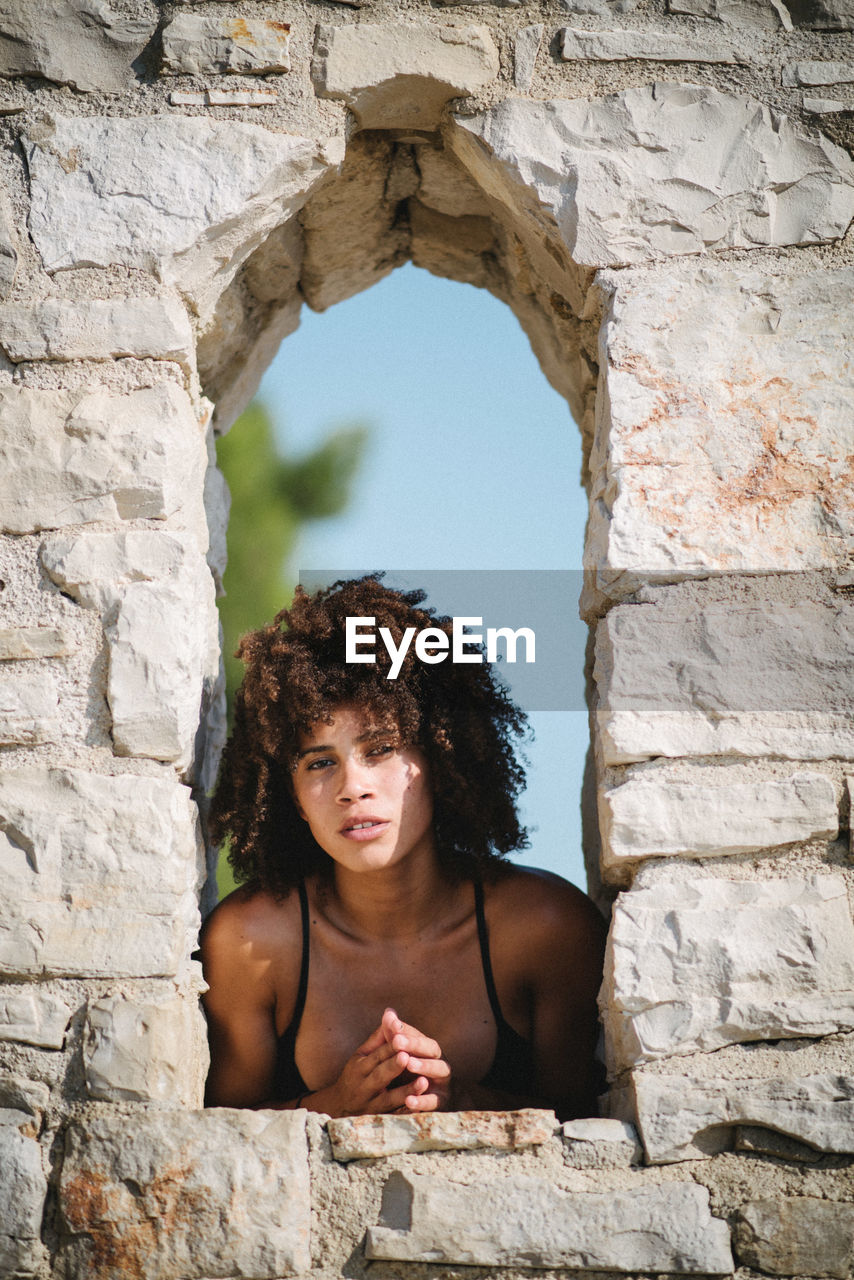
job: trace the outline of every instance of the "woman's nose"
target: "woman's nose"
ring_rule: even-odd
[[[347,803],[372,794],[369,772],[365,763],[357,759],[349,758],[344,763],[341,772],[338,798],[340,802]]]

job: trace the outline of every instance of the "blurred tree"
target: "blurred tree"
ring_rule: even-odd
[[[224,577],[225,595],[218,601],[223,633],[229,724],[234,693],[242,678],[242,664],[234,655],[241,635],[268,622],[291,598],[295,576],[290,562],[301,528],[309,521],[333,516],[345,508],[368,435],[364,427],[356,426],[333,431],[315,451],[296,460],[283,458],[277,448],[272,417],[266,406],[256,400],[217,444],[218,463],[228,483],[232,500],[228,534],[228,565]],[[230,867],[221,855],[218,876],[220,896],[234,888]]]

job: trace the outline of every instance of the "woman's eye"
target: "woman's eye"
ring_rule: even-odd
[[[307,771],[318,771],[325,768],[333,763],[330,758],[316,758],[307,765]]]
[[[381,744],[371,749],[368,756],[379,756],[389,754],[394,751],[394,746],[391,744]]]

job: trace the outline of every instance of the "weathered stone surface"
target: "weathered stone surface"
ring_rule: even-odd
[[[12,670],[4,666],[0,671],[0,745],[27,745],[59,741],[63,727],[59,709],[59,690],[56,675],[40,670]]]
[[[698,264],[665,279],[642,281],[628,273],[602,279],[607,299],[600,337],[601,386],[591,467],[593,478],[585,567],[620,579],[625,588],[650,574],[697,570],[797,570],[835,565],[854,534],[849,406],[854,395],[854,372],[839,324],[854,292],[854,269],[815,270],[792,278],[754,270],[710,269]],[[782,240],[800,235],[781,204],[771,217]]]
[[[67,1027],[73,1011],[71,1007],[59,997],[45,992],[31,984],[16,986],[0,984],[0,1041],[14,1041],[49,1049],[62,1049]]]
[[[113,718],[113,740],[116,753],[173,761],[186,770],[191,765],[205,687],[214,684],[219,674],[218,623],[214,600],[215,586],[205,560],[189,537],[139,530],[118,534],[58,535],[44,544],[41,560],[52,579],[84,605],[102,610],[109,651],[108,698]]]
[[[171,105],[209,106],[265,106],[276,102],[279,94],[274,90],[220,90],[213,89],[198,91],[172,91],[168,97]],[[193,2],[193,0],[184,0],[184,2]]]
[[[0,300],[7,297],[16,279],[18,263],[18,246],[17,237],[14,227],[14,219],[10,208],[4,197],[0,199]]]
[[[522,29],[516,34],[514,42],[514,83],[516,88],[523,90],[528,89],[532,83],[536,62],[542,39],[545,24],[535,23]]]
[[[121,997],[112,997],[92,1002],[88,1005],[83,1056],[87,1091],[92,1098],[113,1101],[161,1102],[175,1106],[202,1107],[209,1060],[205,1022],[196,997],[173,996],[139,1001]]]
[[[739,1259],[743,1264],[773,1275],[827,1277],[848,1280],[854,1267],[854,1204],[811,1197],[786,1197],[780,1200],[758,1200],[750,1202],[740,1212],[735,1231],[735,1244]]]
[[[748,61],[732,44],[713,38],[704,33],[702,37],[693,39],[680,34],[662,30],[590,30],[567,27],[561,31],[561,57],[566,61],[579,59],[612,61],[643,60],[733,64]]]
[[[796,6],[796,25],[819,30],[854,30],[854,0],[805,0]]]
[[[854,213],[854,161],[820,134],[807,134],[754,100],[693,85],[657,84],[592,100],[534,102],[513,98],[470,118],[455,118],[446,140],[483,188],[514,210],[531,208],[530,217],[552,237],[556,229],[577,264],[594,267],[627,264],[711,249],[818,242],[842,236]]]
[[[340,1161],[387,1156],[399,1153],[438,1150],[491,1148],[509,1150],[543,1144],[556,1132],[557,1124],[553,1111],[522,1110],[511,1112],[467,1112],[425,1113],[421,1115],[375,1115],[329,1120],[328,1129],[334,1157]]]
[[[214,1276],[279,1277],[309,1268],[309,1178],[304,1113],[213,1110],[190,1112],[148,1112],[135,1116],[132,1126],[122,1117],[100,1117],[70,1128],[60,1190],[61,1206],[69,1236],[66,1249],[69,1280],[125,1280],[130,1275],[144,1275],[147,1280],[191,1280]]]
[[[7,1071],[0,1071],[0,1107],[15,1110],[35,1117],[40,1120],[44,1110],[48,1105],[51,1091],[47,1085],[38,1081],[34,1081]]]
[[[106,0],[38,0],[37,4],[11,0],[0,0],[0,75],[35,75],[85,91],[120,93],[135,84],[134,64],[156,29],[156,17],[134,17],[114,7]]]
[[[289,49],[290,27],[288,23],[269,19],[256,19],[226,16],[204,16],[189,12],[178,12],[162,31],[163,71],[175,74],[205,75],[226,72],[245,74],[265,74],[288,71],[290,67]]]
[[[565,1164],[575,1168],[591,1168],[626,1167],[643,1162],[643,1151],[634,1126],[621,1120],[592,1118],[567,1122],[562,1125]]]
[[[854,83],[854,61],[849,62],[822,60],[820,61],[805,61],[784,65],[782,73],[782,82],[784,86],[795,87],[806,87]]]
[[[186,392],[169,382],[120,395],[98,388],[84,393],[0,387],[0,411],[4,424],[0,453],[0,520],[5,531],[19,533],[96,522],[174,517],[181,512],[198,527],[201,519],[201,493],[206,460],[204,438]]]
[[[498,52],[487,27],[398,23],[386,26],[364,24],[318,28],[311,74],[320,96],[344,99],[364,128],[435,128],[447,100],[472,93],[492,81],[499,71]]]
[[[80,301],[51,298],[31,303],[10,303],[0,306],[0,346],[11,361],[92,359],[103,360],[127,356],[173,360],[188,366],[193,345],[193,337],[186,311],[177,299],[146,298]]]
[[[155,271],[163,280],[180,285],[206,315],[248,254],[262,241],[266,233],[299,210],[313,187],[341,159],[342,143],[334,138],[327,145],[243,122],[223,122],[169,115],[123,119],[100,117],[55,118],[50,134],[41,133],[25,142],[32,196],[29,229],[47,270],[116,263]]]
[[[620,895],[614,908],[602,998],[609,1071],[614,1073],[633,1064],[677,1054],[711,1051],[725,1044],[764,1039],[823,1035],[854,1027],[854,935],[845,883],[840,877],[830,875],[760,882],[738,882],[715,878],[668,884],[666,894],[661,888],[635,889]]]
[[[792,20],[782,0],[669,0],[668,9],[671,13],[689,14],[693,16],[715,19],[731,26],[776,30],[792,31]]]
[[[197,812],[187,788],[149,777],[91,775],[75,769],[31,769],[8,770],[0,778],[0,869],[6,890],[0,903],[0,975],[173,976],[184,967],[198,919],[195,894],[204,866]]]
[[[633,1078],[638,1125],[649,1163],[660,1164],[709,1156],[732,1145],[732,1128],[737,1125],[759,1125],[804,1142],[821,1152],[854,1153],[854,1076],[815,1075],[810,1077],[734,1080],[649,1075],[635,1072]]]
[[[42,1167],[39,1147],[32,1134],[32,1117],[17,1110],[0,1110],[0,1271],[5,1276],[26,1280],[36,1274],[47,1259],[46,1251],[41,1243],[41,1223],[47,1191],[47,1183]]]
[[[811,114],[823,115],[854,111],[854,101],[844,101],[840,99],[833,99],[803,96],[802,102],[803,110]]]
[[[727,1227],[709,1213],[708,1191],[695,1185],[677,1184],[602,1194],[568,1194],[543,1179],[520,1177],[499,1178],[486,1185],[464,1186],[436,1176],[394,1174],[386,1182],[380,1224],[368,1230],[366,1256],[371,1259],[520,1267],[573,1267],[588,1270],[725,1274],[733,1269]]]
[[[607,868],[649,857],[710,857],[745,853],[805,840],[835,837],[839,826],[835,786],[827,776],[803,771],[781,778],[738,782],[716,778],[709,769],[716,786],[642,773],[619,785],[600,789],[599,805],[603,866]]]
[[[44,627],[0,628],[0,661],[23,660],[67,656],[73,649],[73,643],[68,633],[59,627]]]
[[[623,763],[656,756],[781,756],[796,760],[854,756],[854,727],[850,673],[854,648],[852,603],[744,604],[734,601],[685,612],[648,605],[621,605],[611,610],[597,628],[595,675],[600,700],[596,715],[605,763]]]
[[[735,1131],[734,1150],[768,1155],[790,1162],[794,1161],[803,1164],[815,1163],[823,1159],[823,1153],[801,1141],[767,1128],[749,1125],[737,1127]]]

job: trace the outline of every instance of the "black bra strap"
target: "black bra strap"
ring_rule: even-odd
[[[291,1022],[291,1026],[298,1028],[303,1011],[306,997],[309,967],[310,945],[310,927],[308,899],[305,884],[302,880],[298,886],[300,901],[302,928],[302,947],[301,966],[296,1005]]]
[[[491,962],[487,926],[485,917],[483,887],[479,880],[474,880],[476,918],[484,977],[488,996],[493,1015],[498,1026],[505,1024],[499,1001],[494,979]]]

